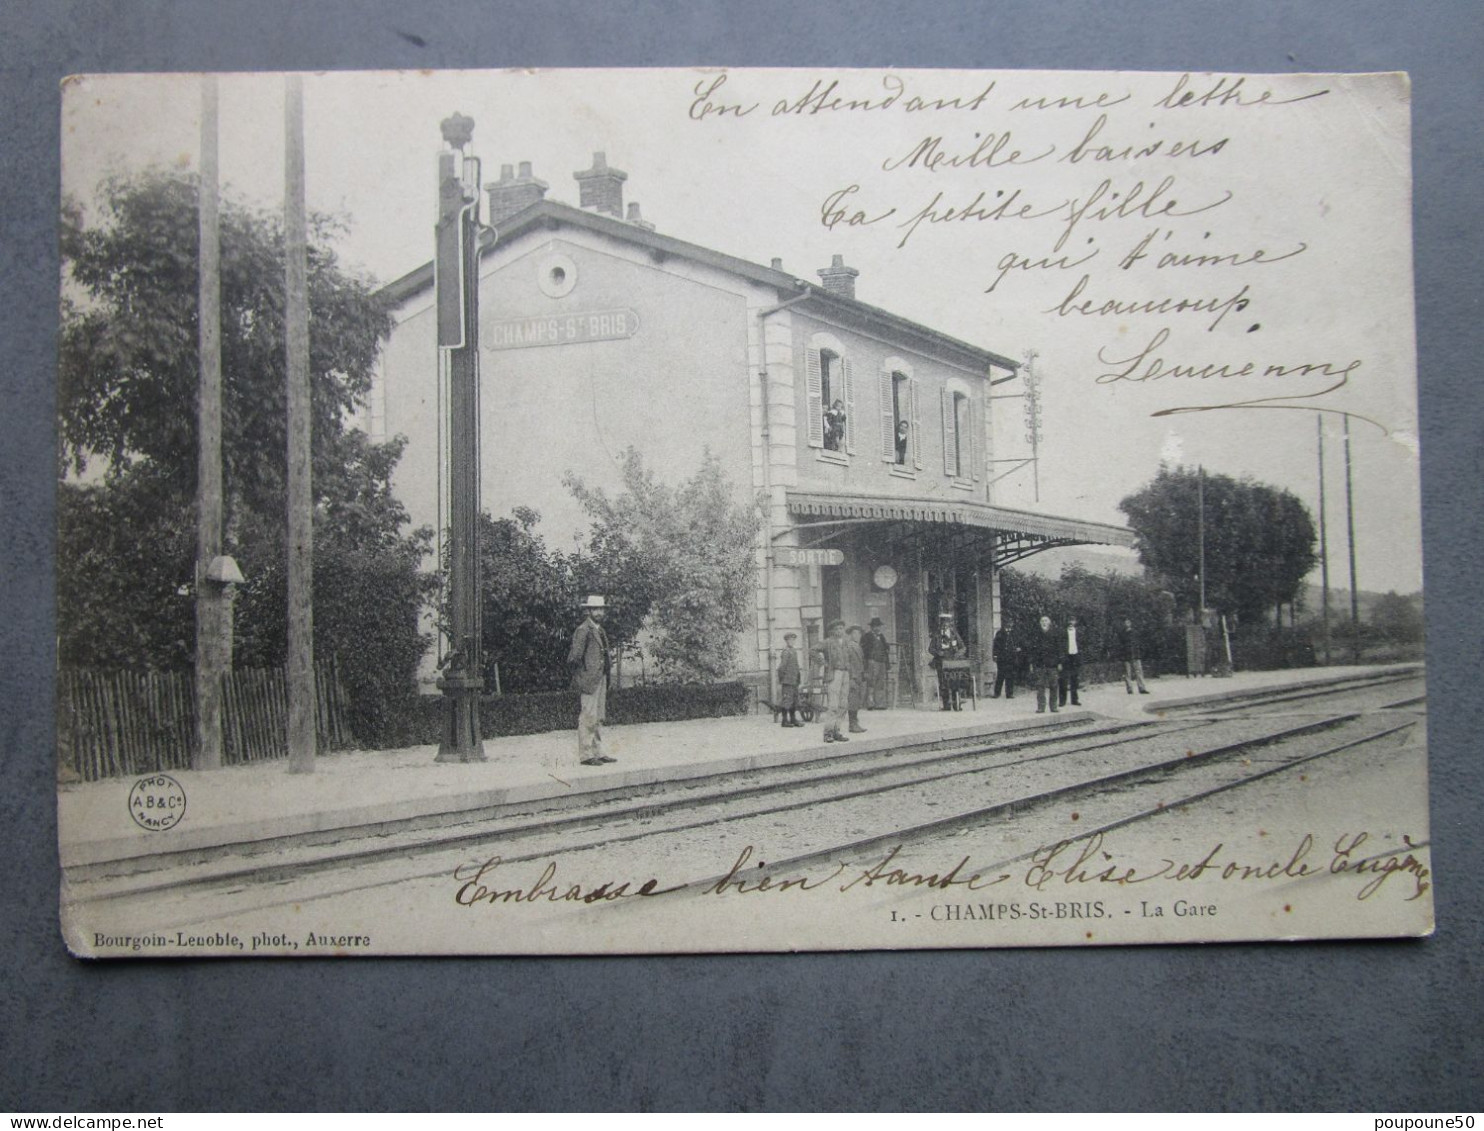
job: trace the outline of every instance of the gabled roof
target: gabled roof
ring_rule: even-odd
[[[590,210],[579,209],[558,201],[540,200],[505,220],[498,228],[499,240],[508,240],[532,230],[558,230],[564,227],[578,228],[649,249],[653,256],[688,259],[777,290],[781,301],[806,295],[797,308],[841,325],[895,336],[907,347],[931,354],[963,368],[985,373],[991,366],[1016,372],[1020,363],[874,306],[835,294],[786,272],[747,261]],[[434,286],[434,269],[431,261],[382,287],[381,293],[394,303],[400,303]],[[494,250],[496,239],[487,231],[481,234],[481,258]]]

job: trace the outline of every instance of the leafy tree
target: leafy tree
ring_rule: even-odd
[[[352,703],[352,730],[365,738],[382,732],[387,702],[407,695],[414,687],[417,669],[428,642],[419,631],[419,613],[435,594],[437,579],[419,569],[431,547],[432,531],[424,527],[405,536],[398,533],[408,520],[404,507],[389,491],[389,477],[405,444],[401,438],[377,445],[357,431],[341,437],[345,463],[337,477],[325,483],[316,505],[313,580],[315,661],[332,661]],[[281,515],[251,515],[244,521],[240,560],[246,579],[236,605],[235,661],[244,666],[280,666],[287,657],[287,578]]]
[[[1220,474],[1204,475],[1205,586],[1207,604],[1242,621],[1259,621],[1270,607],[1296,600],[1303,580],[1317,562],[1315,527],[1306,507],[1289,491]],[[1119,503],[1138,537],[1139,560],[1173,593],[1181,606],[1195,610],[1200,600],[1201,475],[1197,469],[1162,467],[1149,485]]]
[[[738,635],[751,624],[755,579],[755,541],[761,520],[753,503],[739,505],[718,460],[708,451],[695,476],[673,488],[660,482],[630,447],[620,461],[624,492],[614,497],[571,476],[564,481],[592,519],[591,552],[576,567],[578,576],[596,592],[607,592],[615,605],[615,640],[625,640],[627,627],[643,624],[650,635],[649,649],[663,678],[678,681],[722,678],[732,670]]]
[[[128,469],[106,483],[87,485],[61,483],[58,496],[58,659],[64,665],[115,668],[137,665],[167,669],[190,666],[194,650],[194,602],[186,585],[191,581],[196,550],[194,507],[148,465]]]
[[[99,189],[99,221],[87,226],[75,202],[64,206],[61,238],[65,272],[59,363],[60,455],[64,477],[91,469],[99,478],[88,486],[63,482],[59,531],[59,606],[64,662],[102,666],[188,664],[194,649],[193,602],[178,591],[192,580],[195,536],[198,244],[197,191],[193,177],[155,171],[130,178],[110,178]],[[425,643],[417,632],[417,613],[427,583],[417,573],[427,534],[402,532],[408,517],[389,489],[402,441],[377,444],[346,426],[347,417],[370,389],[375,359],[392,322],[371,281],[345,272],[330,246],[339,225],[327,217],[313,216],[308,254],[315,530],[316,657],[338,657],[351,693],[367,703],[386,687],[409,682]],[[279,216],[224,199],[221,209],[221,314],[225,543],[248,577],[237,606],[237,662],[274,663],[282,661],[286,469],[283,233]]]
[[[536,530],[540,514],[525,507],[515,509],[512,518],[492,519],[486,512],[480,515],[480,539],[484,661],[487,690],[494,690],[493,665],[499,664],[501,689],[507,693],[564,689],[570,678],[565,662],[580,597],[570,558],[548,548]]]
[[[1419,598],[1400,595],[1393,590],[1376,598],[1370,611],[1369,621],[1376,633],[1384,639],[1398,643],[1419,643],[1424,637],[1424,617]]]
[[[1154,581],[1145,577],[1132,577],[1111,571],[1097,575],[1076,562],[1064,564],[1059,578],[1054,580],[1007,567],[1001,574],[1001,596],[1003,615],[1012,618],[1021,637],[1037,630],[1039,616],[1048,614],[1059,627],[1071,616],[1076,616],[1080,627],[1079,642],[1086,654],[1095,659],[1114,659],[1119,630],[1125,617],[1131,620],[1139,634],[1145,658],[1152,658],[1162,650],[1166,627],[1170,618],[1170,596]]]

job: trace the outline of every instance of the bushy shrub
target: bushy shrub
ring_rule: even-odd
[[[610,691],[607,702],[607,724],[612,725],[673,721],[743,715],[749,706],[748,690],[740,681],[710,684],[674,684],[627,688]],[[576,691],[551,691],[516,695],[486,696],[480,701],[481,735],[490,738],[575,729],[580,700]],[[384,749],[435,743],[441,738],[444,707],[441,695],[407,697],[387,703],[379,732],[361,738],[367,748]]]

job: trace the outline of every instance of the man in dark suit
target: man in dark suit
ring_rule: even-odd
[[[1037,713],[1045,713],[1049,699],[1050,711],[1055,714],[1058,710],[1058,679],[1066,640],[1053,626],[1050,616],[1042,615],[1039,620],[1039,630],[1033,634],[1028,646],[1030,666],[1029,671],[1036,685]]]
[[[1003,689],[1007,699],[1013,698],[1023,656],[1023,649],[1014,634],[1012,621],[1006,616],[992,641],[992,659],[997,669],[991,698],[999,698]]]
[[[1079,690],[1081,650],[1076,616],[1069,616],[1064,633],[1061,668],[1058,683],[1058,705],[1065,706],[1069,703],[1074,706],[1080,706]]]
[[[1125,618],[1118,635],[1119,647],[1118,655],[1123,664],[1126,693],[1133,694],[1133,686],[1131,681],[1136,680],[1139,694],[1149,694],[1143,675],[1139,637],[1133,626],[1130,618]]]
[[[602,727],[606,712],[606,696],[609,674],[609,647],[601,623],[606,614],[606,604],[603,596],[588,596],[583,605],[586,616],[574,633],[567,661],[572,674],[572,687],[580,693],[580,709],[578,725],[578,745],[580,762],[585,765],[599,765],[617,761],[603,754]]]
[[[862,648],[865,656],[867,689],[866,708],[872,710],[885,709],[887,702],[887,678],[889,659],[889,650],[887,640],[881,630],[883,622],[878,616],[870,619],[870,630],[862,639]]]

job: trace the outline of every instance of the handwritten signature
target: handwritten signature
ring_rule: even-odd
[[[729,869],[716,880],[665,885],[658,879],[604,879],[594,883],[559,879],[559,863],[549,860],[534,880],[502,886],[504,864],[500,856],[454,868],[454,901],[461,906],[514,906],[557,903],[596,905],[686,893],[704,898],[862,891],[874,888],[918,888],[931,891],[978,891],[1016,881],[1015,872],[975,867],[967,854],[944,868],[909,868],[900,860],[901,844],[865,864],[840,861],[818,869],[770,869],[751,844],[741,849]],[[1156,882],[1189,883],[1202,880],[1246,884],[1314,879],[1321,876],[1351,876],[1364,881],[1355,895],[1362,902],[1375,896],[1394,877],[1402,877],[1410,886],[1404,900],[1415,901],[1431,890],[1431,869],[1418,854],[1422,847],[1403,835],[1402,847],[1367,853],[1370,833],[1344,833],[1333,842],[1327,860],[1317,853],[1314,835],[1306,833],[1290,851],[1261,861],[1238,858],[1221,842],[1187,861],[1161,857],[1151,864],[1133,863],[1109,853],[1102,833],[1045,846],[1034,853],[1018,882],[1032,890],[1112,885],[1123,889]]]

